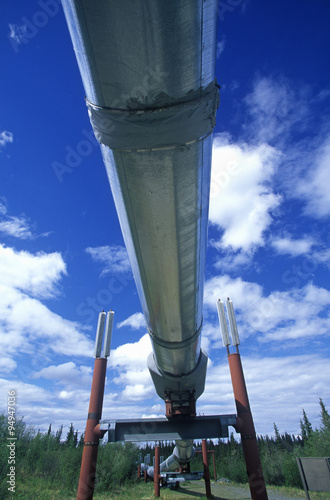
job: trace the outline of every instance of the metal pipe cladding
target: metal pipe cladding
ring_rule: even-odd
[[[99,0],[95,2],[84,0],[62,0],[64,10],[85,89],[87,106],[94,132],[101,145],[101,149],[140,300],[153,347],[153,354],[149,359],[149,367],[158,395],[164,399],[166,390],[181,394],[194,392],[196,398],[204,391],[207,357],[200,349],[201,338],[204,277],[206,251],[212,143],[212,134],[218,102],[218,89],[214,74],[216,46],[217,0],[157,0],[129,1]]]

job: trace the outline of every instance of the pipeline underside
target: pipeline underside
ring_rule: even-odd
[[[120,0],[100,0],[93,2],[86,0],[62,0],[63,6],[84,86],[87,106],[94,132],[101,145],[101,149],[140,300],[153,348],[148,364],[158,395],[164,399],[173,397],[183,406],[188,404],[192,394],[196,400],[204,391],[207,357],[201,348],[202,311],[208,216],[212,139],[212,133],[218,101],[218,90],[214,77],[217,12],[217,0]],[[192,442],[178,442],[169,464],[189,462],[192,455]]]

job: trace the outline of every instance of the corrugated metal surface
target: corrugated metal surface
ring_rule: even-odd
[[[146,321],[153,340],[156,362],[160,369],[176,376],[193,370],[200,356],[200,336],[183,348],[167,349],[164,342],[181,342],[193,337],[202,324],[202,304],[207,228],[211,154],[211,136],[204,138],[194,137],[190,144],[174,145],[170,143],[158,150],[150,149],[142,151],[133,150],[129,140],[124,150],[112,150],[102,145],[102,151]],[[99,1],[95,2],[63,0],[63,4],[88,100],[96,106],[124,112],[151,109],[161,112],[166,106],[193,100],[214,80],[214,64],[217,1],[189,0]],[[107,124],[111,135],[117,135],[111,117]],[[146,132],[152,143],[152,124]],[[192,110],[190,121],[194,122]]]
[[[201,357],[200,342],[208,216],[212,136],[217,98],[214,76],[217,15],[217,0],[100,0],[93,2],[86,0],[61,0],[64,9],[81,73],[92,123],[99,139],[125,242],[131,263],[143,311],[152,341],[156,364],[163,373],[179,377],[194,371]]]

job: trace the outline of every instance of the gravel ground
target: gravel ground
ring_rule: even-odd
[[[248,487],[233,486],[224,484],[214,483],[211,486],[211,490],[216,500],[251,500],[250,491]],[[284,496],[283,495],[273,491],[269,488],[267,488],[268,498],[270,500],[288,500],[289,497],[292,500],[302,500],[305,496],[294,497]]]
[[[211,482],[211,491],[215,500],[251,500],[250,491],[248,487],[227,484],[223,484],[219,482]],[[196,496],[200,497],[200,493],[205,493],[205,486],[203,481],[197,481],[182,485],[182,488],[177,489],[178,493],[180,490],[185,493],[185,495],[189,494],[192,498]],[[268,498],[270,500],[301,500],[307,497],[305,495],[302,491],[300,496],[291,496],[276,492],[270,488],[267,488]],[[181,497],[177,496],[178,500]]]

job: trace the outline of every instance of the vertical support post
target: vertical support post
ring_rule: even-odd
[[[84,445],[77,496],[77,500],[92,500],[94,491],[94,487],[96,468],[99,440],[104,434],[100,433],[98,424],[101,418],[103,403],[104,390],[107,364],[107,358],[95,358],[94,369],[88,414],[84,439]]]
[[[154,474],[154,487],[155,497],[160,497],[160,450],[159,446],[155,446],[155,455]]]
[[[84,446],[81,465],[80,476],[78,485],[77,500],[92,500],[94,491],[95,478],[99,439],[103,437],[106,431],[101,431],[99,423],[102,413],[107,363],[107,358],[110,354],[110,349],[114,312],[110,310],[107,317],[104,311],[99,314],[95,346],[95,359],[92,383],[89,408],[84,439]],[[104,332],[104,326],[107,318],[106,327],[104,351],[103,358],[101,354]]]
[[[235,400],[237,412],[237,430],[240,432],[245,460],[251,496],[252,500],[268,500],[267,492],[260,459],[255,430],[252,414],[250,408],[243,370],[239,352],[228,354],[228,359]]]
[[[211,497],[210,475],[209,471],[208,458],[207,448],[207,444],[205,439],[203,439],[202,442],[202,454],[204,469],[204,476],[206,493],[206,497],[209,498]]]
[[[137,479],[140,480],[141,476],[141,466],[139,463],[137,471]]]

